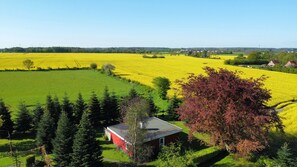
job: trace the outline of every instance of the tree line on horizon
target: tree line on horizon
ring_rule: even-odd
[[[62,47],[58,46],[56,47],[18,47],[4,48],[0,49],[0,52],[14,53],[143,53],[141,54],[148,53],[146,54],[155,53],[182,53],[190,55],[192,55],[188,53],[194,53],[199,50],[216,51],[220,54],[231,54],[235,52],[242,52],[246,54],[248,54],[252,52],[277,52],[275,53],[284,52],[296,52],[297,50],[296,48],[263,48],[241,47],[224,48],[214,47],[209,47],[205,48],[199,47],[185,48],[181,48],[175,47],[177,48],[163,47],[106,47],[108,48],[98,47],[83,48],[79,47]]]

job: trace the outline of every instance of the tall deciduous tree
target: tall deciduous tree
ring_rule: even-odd
[[[85,111],[80,122],[78,130],[75,136],[73,144],[73,148],[72,161],[70,166],[81,166],[96,167],[103,166],[102,161],[103,160],[101,148],[99,144],[96,140],[96,132],[94,128],[91,124],[89,117],[89,112]]]
[[[124,97],[120,104],[120,110],[119,108],[120,114],[119,121],[122,122],[124,121],[124,118],[126,114],[127,108],[126,110],[126,106],[128,106],[131,100],[137,97],[140,97],[137,92],[133,87],[129,92],[128,96]]]
[[[147,119],[148,119],[150,110],[149,112],[150,107],[148,103],[145,99],[139,97],[135,97],[137,98],[134,98],[128,103],[126,107],[124,107],[126,110],[124,120],[125,125],[127,125],[128,129],[127,135],[126,137],[128,141],[129,141],[131,145],[129,146],[131,150],[132,154],[132,158],[133,162],[137,164],[142,162],[148,159],[150,155],[151,151],[150,147],[146,145],[144,145],[144,142],[147,131],[145,128]]]
[[[241,79],[237,72],[232,72],[225,69],[219,69],[218,71],[209,67],[204,68],[207,75],[205,76],[201,75],[197,76],[191,75],[186,83],[181,82],[182,94],[184,101],[180,108],[178,109],[181,119],[187,122],[187,126],[191,128],[191,132],[198,131],[210,134],[213,144],[222,146],[231,152],[238,152],[245,155],[251,152],[259,151],[267,146],[268,142],[268,133],[271,127],[276,127],[282,130],[282,124],[276,113],[269,107],[264,104],[271,98],[269,91],[263,88],[263,82],[266,77],[261,77],[257,79]]]
[[[90,67],[92,70],[96,70],[97,68],[97,64],[96,63],[92,63],[91,62]]]
[[[0,137],[7,137],[7,132],[12,133],[14,124],[13,123],[11,119],[11,115],[8,108],[5,104],[3,100],[1,98],[0,101],[0,112],[1,118],[3,121],[2,127],[0,129],[1,130]]]
[[[77,126],[78,125],[81,119],[83,112],[87,109],[87,105],[84,100],[80,92],[78,95],[78,97],[74,105],[74,114],[73,112],[74,122]]]
[[[71,159],[72,147],[74,135],[74,129],[73,125],[70,120],[67,113],[64,111],[61,112],[60,119],[59,119],[57,128],[55,138],[52,142],[53,148],[53,153],[54,161],[56,162],[57,166],[69,166],[70,162],[71,164]]]
[[[102,116],[101,106],[96,94],[94,93],[96,92],[92,92],[92,93],[89,104],[90,118],[90,119],[92,126],[96,127],[96,128],[102,125],[102,121],[103,115]]]
[[[166,99],[167,95],[167,92],[170,88],[170,82],[168,78],[164,77],[157,77],[155,78],[154,78],[152,82],[156,88],[159,94],[162,99]]]
[[[19,105],[18,113],[17,115],[15,127],[16,132],[20,133],[24,133],[30,131],[32,127],[32,117],[29,112],[24,102],[21,102]]]
[[[48,110],[45,110],[45,111],[40,122],[39,123],[36,136],[36,142],[37,146],[41,146],[44,145],[46,149],[47,152],[51,152],[52,148],[52,144],[51,142],[52,140],[55,136],[55,127],[53,117],[52,119],[51,115]]]
[[[115,70],[115,66],[111,64],[104,64],[101,69],[102,71],[103,72],[108,75],[112,75],[114,70]]]
[[[34,63],[32,60],[28,59],[27,59],[23,61],[23,65],[25,66],[25,69],[26,67],[29,71],[32,67],[33,69]]]

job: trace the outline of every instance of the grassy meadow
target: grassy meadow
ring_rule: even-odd
[[[115,92],[115,94],[119,96],[123,96],[127,95],[130,90],[134,87],[139,93],[147,95],[148,89],[146,86],[142,86],[114,77],[110,77],[97,71],[89,70],[64,70],[62,71],[29,71],[25,72],[21,71],[13,72],[0,72],[0,97],[10,106],[13,111],[16,110],[18,105],[20,101],[24,101],[28,106],[34,105],[38,102],[42,104],[45,103],[46,97],[48,95],[56,96],[60,98],[60,101],[64,96],[66,92],[72,102],[77,98],[79,91],[87,101],[88,100],[93,90],[99,97],[103,95],[104,88],[107,86],[110,92]],[[156,102],[162,109],[166,108],[166,103],[164,107],[163,101],[158,98],[157,94],[153,92],[152,94],[154,97]]]

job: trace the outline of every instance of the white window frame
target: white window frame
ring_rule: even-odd
[[[125,143],[125,148],[128,152],[129,150],[129,146],[127,145],[129,145],[126,141]]]
[[[159,146],[161,147],[165,145],[165,137],[161,137],[160,139],[159,137]],[[162,143],[162,141],[163,141],[163,142]]]

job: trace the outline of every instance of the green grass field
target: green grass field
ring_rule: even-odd
[[[99,97],[103,95],[104,88],[107,86],[110,92],[115,92],[116,95],[121,96],[125,96],[133,87],[141,94],[147,95],[149,90],[148,87],[128,82],[128,81],[113,77],[108,76],[97,71],[87,70],[75,70],[71,71],[44,71],[10,72],[0,72],[0,98],[3,98],[6,104],[10,106],[12,110],[16,110],[18,105],[20,101],[25,101],[28,106],[36,104],[38,102],[42,104],[44,103],[47,95],[57,95],[61,100],[66,92],[72,102],[77,98],[79,91],[87,101],[90,95],[93,90]],[[165,110],[166,107],[166,103],[158,98],[157,94],[153,91],[152,93],[158,106]]]

